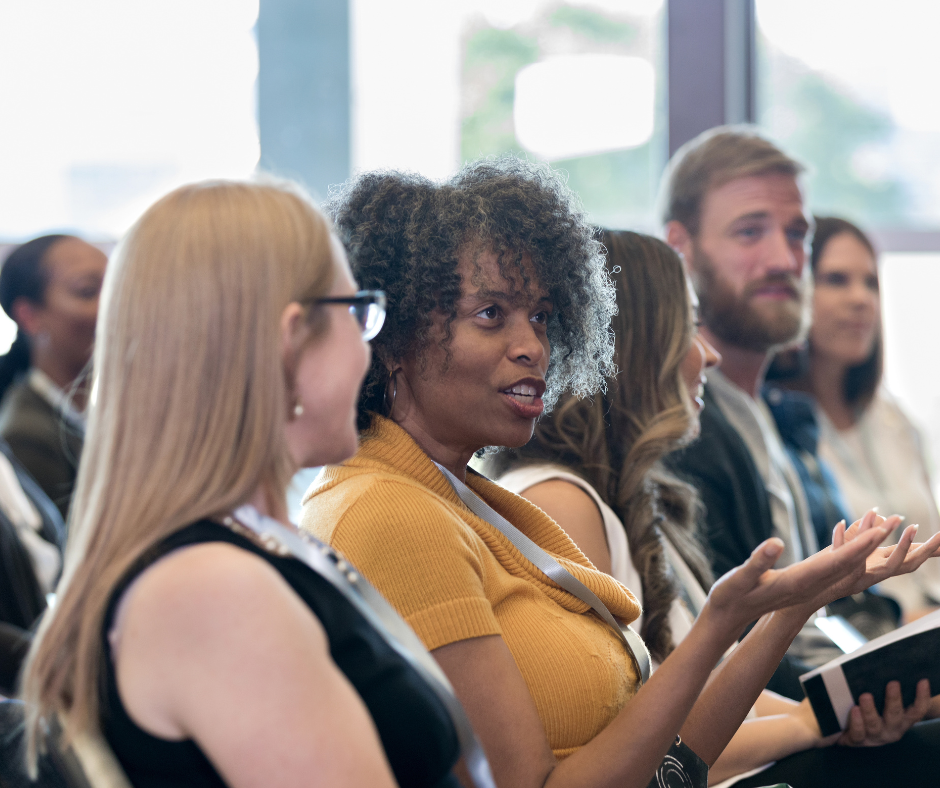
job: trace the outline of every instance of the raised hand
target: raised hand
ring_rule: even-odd
[[[931,557],[940,555],[940,533],[936,534],[924,543],[913,543],[918,525],[911,525],[904,530],[897,544],[880,547],[871,554],[866,563],[866,571],[858,580],[855,586],[843,589],[842,597],[861,591],[880,581],[892,576],[913,572]],[[903,521],[897,515],[882,519],[875,511],[871,510],[860,519],[847,528],[844,521],[837,524],[833,532],[832,550],[838,550],[865,531],[875,526],[886,527],[892,531]]]
[[[722,576],[713,586],[709,594],[712,610],[744,626],[770,611],[798,605],[807,605],[810,612],[819,607],[818,599],[839,599],[844,593],[831,596],[831,589],[857,586],[868,573],[867,561],[897,523],[889,520],[879,524],[869,521],[852,533],[849,539],[844,539],[838,548],[824,550],[786,568],[777,570],[771,568],[783,550],[783,544],[778,538],[771,538],[757,547],[745,563]]]

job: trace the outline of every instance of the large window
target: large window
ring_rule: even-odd
[[[786,0],[757,0],[760,122],[788,149],[812,164],[811,199],[816,211],[844,215],[872,228],[940,229],[940,105],[934,100],[936,75],[940,69],[940,52],[935,41],[940,6],[915,0]]]
[[[252,30],[258,13],[258,0],[33,0],[0,3],[0,151],[0,241],[14,241],[54,229],[74,230],[92,239],[113,239],[121,235],[148,204],[178,184],[203,178],[250,175],[259,159],[259,147],[255,108],[255,81],[258,67],[257,48]]]
[[[898,252],[897,247],[928,249],[936,243],[940,224],[940,105],[933,101],[935,76],[940,68],[940,53],[933,40],[940,13],[940,7],[911,0],[888,3],[877,0],[757,0],[760,123],[789,151],[810,164],[809,197],[815,213],[844,216],[861,224],[890,249],[880,259],[885,332],[886,384],[924,432],[927,453],[940,462],[940,376],[926,360],[925,351],[940,333],[940,320],[936,319],[935,295],[940,287],[940,247],[933,252]]]
[[[452,173],[463,161],[512,151],[566,170],[571,185],[596,223],[620,227],[654,227],[652,208],[665,153],[662,67],[662,0],[595,0],[589,2],[530,0],[468,0],[463,3],[431,3],[424,0],[353,0],[353,168],[399,167],[438,177]]]
[[[252,29],[258,14],[258,0],[81,0],[34,0],[0,3],[0,183],[0,259],[9,245],[52,230],[77,233],[109,250],[142,211],[164,193],[182,183],[213,177],[245,177],[252,173],[260,156],[254,96],[259,57]],[[12,342],[16,326],[0,312],[0,353]]]

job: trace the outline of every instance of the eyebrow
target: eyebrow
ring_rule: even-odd
[[[766,220],[772,217],[769,211],[755,211],[735,218],[731,223],[732,225],[737,223],[758,220]],[[785,227],[798,227],[804,230],[808,230],[810,226],[809,222],[802,216],[795,217],[792,221],[786,223]]]
[[[520,301],[524,291],[520,290],[513,294],[502,291],[482,287],[475,292],[467,294],[460,299],[467,298],[490,300],[501,300],[509,302],[515,302]],[[549,296],[546,295],[539,298],[536,303],[540,304],[545,303],[549,305],[554,305]]]
[[[757,211],[736,217],[731,223],[735,223],[744,221],[763,220],[770,218],[770,213],[766,211]]]

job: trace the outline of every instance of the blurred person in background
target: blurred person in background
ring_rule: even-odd
[[[839,589],[860,588],[829,573],[846,549],[858,549],[863,529],[855,541],[776,572],[765,572],[781,555],[783,543],[773,538],[736,570],[714,583],[689,633],[641,688],[643,643],[627,648],[615,615],[627,624],[641,611],[631,592],[594,566],[556,523],[541,510],[466,467],[475,453],[486,446],[520,447],[530,439],[538,417],[565,390],[590,396],[614,370],[610,322],[617,304],[594,233],[556,172],[514,159],[473,162],[445,185],[403,173],[366,173],[334,193],[332,209],[355,274],[364,285],[388,292],[390,331],[380,336],[359,404],[360,447],[353,459],[324,469],[304,501],[302,525],[340,548],[398,609],[429,647],[465,705],[501,786],[647,786],[655,772],[679,759],[702,777],[736,730],[806,618]],[[710,670],[749,623],[766,610],[786,608],[760,621],[718,670]],[[875,540],[888,533],[879,523]],[[918,550],[933,550],[939,539]]]
[[[666,454],[692,441],[698,431],[705,371],[721,361],[697,329],[697,305],[677,254],[659,239],[626,231],[604,231],[600,238],[607,250],[607,267],[617,291],[618,312],[613,319],[617,376],[609,380],[607,390],[589,398],[564,394],[554,409],[537,423],[532,441],[522,447],[488,454],[482,464],[506,488],[526,497],[559,523],[594,565],[613,576],[633,591],[644,610],[638,628],[655,662],[660,664],[690,630],[694,617],[700,612],[713,578],[697,534],[701,505],[694,489],[668,472],[660,462]],[[897,751],[882,751],[880,758],[855,758],[825,745],[871,746],[900,740],[924,708],[923,701],[898,715],[900,706],[867,729],[859,714],[844,736],[823,738],[807,700],[799,703],[765,690],[708,774],[715,783],[778,760],[773,770],[744,781],[750,785],[784,782],[805,787],[830,784],[827,770],[837,765],[855,785],[879,785],[886,775],[896,776]],[[904,749],[919,757],[924,736],[940,736],[940,724],[933,723],[905,740]]]
[[[14,694],[19,673],[32,639],[32,629],[47,606],[47,595],[52,592],[59,577],[65,538],[64,526],[59,511],[14,456],[7,445],[0,439],[0,696]]]
[[[63,519],[67,519],[84,435],[84,414],[87,392],[81,381],[83,371],[91,358],[100,290],[108,258],[99,249],[72,235],[46,235],[19,246],[8,256],[0,270],[0,306],[17,325],[17,336],[8,353],[0,359],[0,434],[9,444],[14,454],[58,507]]]
[[[819,456],[834,473],[851,519],[873,507],[906,515],[906,522],[920,524],[919,538],[927,538],[940,529],[940,520],[919,432],[882,384],[884,350],[877,256],[872,242],[859,227],[841,218],[817,217],[810,259],[815,284],[812,302],[812,323],[805,351],[801,353],[792,377],[781,384],[812,396],[819,425]],[[908,617],[940,601],[940,573],[930,565],[916,577],[893,578],[881,586],[898,600]]]

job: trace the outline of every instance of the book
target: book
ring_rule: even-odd
[[[940,609],[871,641],[861,647],[801,676],[800,681],[813,709],[823,735],[828,736],[846,728],[851,710],[863,693],[871,693],[879,713],[883,713],[886,685],[895,679],[901,683],[902,697],[905,708],[914,702],[917,684],[922,678],[930,679],[931,695],[940,693]]]

